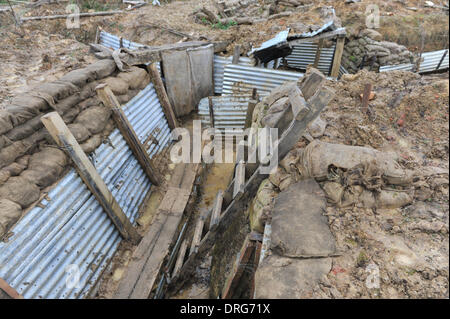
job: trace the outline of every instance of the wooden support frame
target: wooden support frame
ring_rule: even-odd
[[[204,220],[203,216],[200,216],[197,221],[194,231],[189,254],[190,255],[197,252],[202,236],[204,224]]]
[[[241,46],[239,45],[235,45],[234,50],[234,52],[232,60],[232,64],[238,64],[239,62],[240,55],[241,51]]]
[[[245,185],[245,165],[244,161],[240,161],[236,166],[235,171],[234,185],[233,192],[233,198],[235,198],[239,193],[243,193]]]
[[[156,62],[150,64],[147,68],[149,72],[151,79],[160,102],[164,113],[168,122],[169,128],[173,130],[178,126],[177,120],[171,104],[169,99],[165,88],[159,71],[156,66]]]
[[[212,96],[208,97],[209,108],[209,112],[210,120],[211,127],[214,127],[215,125],[214,117],[214,113],[212,97],[210,97]]]
[[[178,255],[172,274],[171,278],[175,277],[177,275],[183,264],[184,260],[187,250],[188,244],[186,239],[184,239],[179,249]]]
[[[218,235],[226,230],[239,213],[243,212],[252,198],[256,195],[257,190],[264,179],[269,175],[262,172],[260,165],[245,184],[245,191],[234,198],[222,214],[220,221],[205,235],[201,242],[197,253],[190,255],[188,259],[181,269],[176,278],[173,279],[169,287],[169,291],[174,292],[178,290],[184,283],[189,273],[195,269],[195,265],[202,257],[207,252],[211,249],[215,242]],[[278,141],[277,145],[278,149],[278,159],[281,160],[289,152],[306,130],[308,124],[315,120],[334,96],[334,91],[322,85],[322,83],[319,83],[314,87],[315,91],[311,98],[306,103],[305,108],[307,112],[304,112],[302,117],[297,116]]]
[[[364,89],[362,99],[362,108],[363,112],[367,113],[368,112],[368,108],[370,97],[370,93],[371,95],[373,85],[370,83],[366,83]]]
[[[211,213],[210,224],[209,229],[210,229],[219,222],[222,209],[223,200],[224,192],[221,190],[219,190],[216,196],[212,209]]]
[[[65,150],[74,163],[77,171],[80,176],[89,189],[99,202],[120,233],[122,237],[136,244],[141,240],[141,237],[131,223],[120,207],[103,180],[68,128],[61,117],[57,112],[51,112],[40,118],[42,122],[58,145]]]
[[[15,299],[24,299],[24,297],[20,294],[5,281],[4,279],[0,278],[0,290],[4,291],[10,298]]]
[[[138,138],[135,132],[124,113],[117,99],[109,87],[105,84],[102,84],[96,87],[97,94],[104,105],[112,110],[114,119],[119,129],[134,155],[150,180],[156,186],[160,185],[161,179],[151,161],[144,147]]]
[[[344,48],[345,40],[345,36],[342,36],[337,38],[336,48],[334,54],[332,68],[330,74],[331,77],[336,78],[338,77],[341,64],[342,56]]]
[[[313,66],[315,68],[317,68],[320,58],[321,54],[322,46],[323,48],[324,39],[320,39],[318,43],[317,51],[316,52],[314,61]]]

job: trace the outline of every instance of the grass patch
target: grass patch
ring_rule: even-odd
[[[232,20],[224,24],[220,22],[213,24],[212,25],[213,28],[217,29],[226,30],[232,26],[236,25],[237,23],[234,21]]]

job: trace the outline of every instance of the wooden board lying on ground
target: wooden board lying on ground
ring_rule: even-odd
[[[188,202],[196,176],[198,164],[178,164],[173,175],[167,191],[159,207],[154,220],[141,242],[136,249],[134,253],[131,261],[124,276],[120,282],[114,298],[123,299],[131,298],[136,299],[145,299],[149,296],[155,281],[160,271],[163,262],[168,253],[175,236],[185,208]]]

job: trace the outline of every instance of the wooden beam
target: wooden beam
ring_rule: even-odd
[[[318,47],[316,52],[314,61],[313,66],[315,68],[317,68],[320,58],[321,52],[322,46],[323,48],[324,39],[320,39],[318,43]]]
[[[190,255],[197,252],[199,244],[200,244],[202,233],[203,232],[204,220],[203,216],[199,216],[195,228],[191,244],[191,246],[189,254]]]
[[[96,87],[97,94],[104,105],[112,110],[114,119],[119,129],[134,155],[150,180],[155,185],[160,185],[160,181],[161,179],[151,161],[144,147],[138,138],[135,132],[124,113],[117,99],[109,87],[105,84],[102,84]]]
[[[362,106],[363,112],[367,113],[368,111],[368,106],[370,98],[371,93],[372,91],[372,87],[373,87],[371,83],[366,83],[364,89],[362,99]]]
[[[258,101],[254,99],[250,99],[252,100],[249,100],[246,115],[245,127],[243,128],[250,128],[252,123],[252,118],[254,109]]]
[[[262,243],[260,242],[255,242],[255,248],[253,262],[253,271],[250,286],[250,299],[254,299],[255,285],[255,277],[256,271],[258,266],[262,248]]]
[[[234,198],[239,194],[237,193],[241,193],[244,191],[245,181],[245,165],[244,161],[240,161],[236,166],[235,171],[234,185],[233,192],[233,198]]]
[[[181,268],[183,264],[187,249],[188,244],[186,239],[184,239],[179,249],[178,255],[172,274],[172,278],[176,276]]]
[[[87,156],[83,151],[78,143],[60,116],[57,112],[51,112],[41,117],[41,120],[48,131],[53,138],[60,147],[65,150],[74,163],[78,173],[84,182],[99,202],[122,236],[124,238],[136,244],[140,241],[141,237],[138,233],[122,210],[119,205]]]
[[[0,278],[0,289],[4,291],[7,295],[13,299],[23,299],[25,298],[21,295],[4,280],[5,279]]]
[[[239,45],[235,45],[234,50],[234,52],[232,60],[232,64],[238,64],[240,56],[241,48],[241,46]]]
[[[212,96],[208,97],[209,109],[210,121],[211,127],[214,127],[215,125],[214,117],[214,113],[212,97],[210,97]]]
[[[210,221],[210,225],[209,229],[210,229],[219,222],[221,213],[222,211],[223,198],[224,192],[221,190],[219,190],[217,194],[212,208]]]
[[[177,120],[171,104],[164,86],[160,73],[157,68],[156,61],[147,67],[150,74],[151,79],[160,102],[164,113],[168,122],[169,128],[173,130],[178,126]]]
[[[330,76],[336,78],[338,77],[341,64],[341,61],[344,48],[345,41],[345,37],[338,37],[335,51],[334,55],[332,68]]]
[[[241,249],[237,256],[236,261],[228,277],[225,282],[224,287],[222,291],[222,299],[229,299],[233,297],[233,293],[241,278],[250,261],[250,259],[254,251],[255,247],[254,243],[250,241],[248,236],[247,236]]]

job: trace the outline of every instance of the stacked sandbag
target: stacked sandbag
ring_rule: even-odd
[[[56,81],[36,85],[27,92],[14,97],[11,102],[4,110],[0,110],[0,200],[11,201],[14,205],[7,202],[1,204],[9,209],[0,210],[0,237],[2,237],[9,226],[17,220],[16,215],[17,206],[24,209],[39,199],[40,191],[56,182],[62,175],[68,166],[69,162],[64,152],[57,147],[54,141],[41,122],[41,117],[47,113],[54,111],[59,113],[78,142],[86,153],[94,151],[111,132],[115,126],[111,116],[111,110],[103,105],[97,96],[95,89],[100,83],[107,83],[121,104],[125,104],[150,83],[149,75],[146,70],[138,67],[131,67],[128,72],[119,72],[113,60],[105,59],[96,62],[82,69],[71,71]]]
[[[396,65],[400,64],[413,63],[414,59],[413,55],[406,47],[393,42],[383,41],[381,34],[374,30],[370,29],[366,29],[361,31],[358,35],[350,37],[350,41],[345,44],[342,60],[342,64],[345,69],[351,73],[355,73],[358,71],[361,64],[366,69],[372,71],[378,71],[380,66],[389,65]]]

